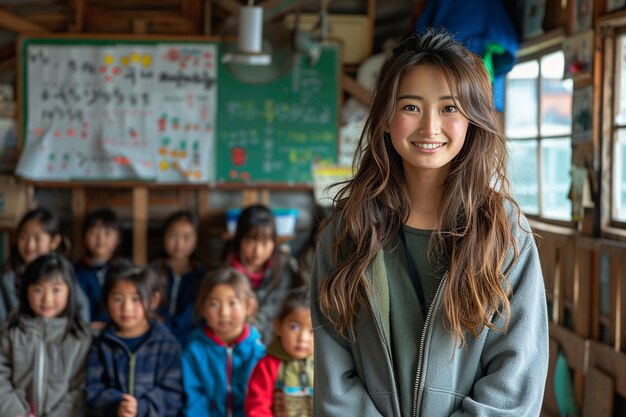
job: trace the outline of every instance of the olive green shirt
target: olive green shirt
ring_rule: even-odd
[[[397,261],[386,262],[389,279],[391,340],[394,368],[398,384],[400,405],[403,416],[411,416],[413,395],[422,332],[425,318],[420,307],[419,299],[410,277],[405,248],[402,240],[398,237],[397,242],[388,252],[389,259],[397,258]],[[414,228],[404,225],[405,240],[422,286],[426,302],[430,304],[436,292],[440,280],[444,272],[443,268],[437,268],[430,263],[428,255],[428,245],[432,232]]]

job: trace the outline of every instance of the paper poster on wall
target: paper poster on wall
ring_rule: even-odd
[[[192,182],[204,182],[214,178],[214,154],[217,89],[216,49],[208,50],[205,45],[186,45],[160,45],[157,52],[161,64],[159,76],[160,84],[158,93],[162,107],[155,111],[151,126],[155,130],[152,136],[157,138],[157,176],[159,181],[174,182],[182,182],[186,179]]]
[[[626,0],[607,0],[607,12],[611,12],[622,9],[626,6]]]
[[[214,132],[217,90],[216,47],[210,44],[137,44],[123,43],[109,45],[31,44],[26,47],[26,91],[27,103],[24,136],[25,145],[16,171],[18,175],[31,179],[54,180],[140,180],[181,183],[211,181],[215,175],[211,149]]]
[[[566,38],[563,44],[563,49],[565,61],[564,78],[579,78],[591,75],[593,54],[593,48],[594,32],[590,30],[570,37]]]
[[[591,29],[592,25],[593,9],[593,0],[574,0],[570,2],[571,11],[570,16],[570,22],[571,32],[574,33]]]
[[[321,164],[314,164],[312,168],[313,170],[313,188],[315,200],[321,206],[328,207],[333,205],[333,201],[337,193],[342,187],[342,185],[335,185],[341,182],[349,179],[353,176],[352,167],[351,165],[345,166],[341,165]]]

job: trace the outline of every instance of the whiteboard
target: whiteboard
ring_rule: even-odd
[[[216,43],[136,42],[106,42],[53,39],[40,41],[32,40],[23,44],[22,70],[23,112],[23,147],[16,173],[25,178],[35,180],[142,180],[166,183],[205,183],[215,180],[215,142],[217,102],[218,48]]]

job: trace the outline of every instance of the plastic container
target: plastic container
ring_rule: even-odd
[[[295,236],[296,222],[298,214],[298,210],[291,208],[273,208],[272,212],[275,218],[276,228],[277,235],[281,237]],[[234,235],[236,230],[237,222],[242,210],[241,208],[234,208],[226,210],[226,225],[227,231],[230,235]]]

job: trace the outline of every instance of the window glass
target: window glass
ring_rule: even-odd
[[[571,132],[572,97],[573,83],[572,79],[563,79],[564,58],[563,53],[559,52],[545,56],[541,60],[541,136],[569,135]]]
[[[626,155],[626,129],[618,129],[614,136],[614,142],[612,162],[613,170],[613,209],[612,211],[614,220],[626,222],[626,169],[624,155]]]
[[[545,139],[541,141],[542,179],[542,214],[546,217],[563,220],[569,220],[571,217],[571,202],[568,198],[570,186],[570,182],[571,160],[572,156],[571,147],[571,139],[569,138],[561,138]]]
[[[537,128],[538,102],[538,88],[537,79],[539,72],[539,65],[537,61],[529,61],[515,66],[507,76],[506,98],[505,102],[506,110],[505,116],[506,136],[512,138],[527,138],[537,136],[538,132]]]
[[[509,156],[508,173],[513,195],[523,212],[534,214],[539,214],[539,191],[537,153],[537,140],[520,140],[516,141],[508,141],[509,149]]]

